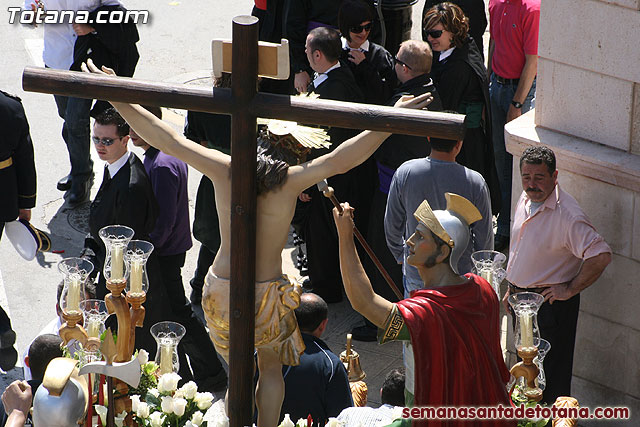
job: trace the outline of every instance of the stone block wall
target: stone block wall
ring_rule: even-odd
[[[640,154],[640,61],[640,2],[636,0],[556,0],[542,2],[541,8],[538,75],[535,124],[623,150]]]

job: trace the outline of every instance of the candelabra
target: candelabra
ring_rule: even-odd
[[[516,317],[515,336],[515,344],[518,354],[523,360],[511,368],[511,373],[516,380],[523,377],[527,383],[523,393],[529,400],[540,401],[542,397],[542,390],[535,384],[540,371],[534,360],[538,354],[538,348],[541,339],[537,321],[537,313],[544,300],[540,294],[529,292],[521,292],[509,296],[509,303],[513,309]],[[515,384],[510,387],[509,395],[513,390]]]
[[[64,276],[64,284],[62,293],[59,302],[59,306],[62,312],[62,316],[65,322],[61,327],[59,333],[66,346],[73,338],[84,346],[87,342],[88,336],[86,331],[82,326],[83,315],[80,302],[84,299],[85,293],[85,285],[86,281],[94,267],[90,261],[80,258],[68,258],[58,262],[58,269]]]

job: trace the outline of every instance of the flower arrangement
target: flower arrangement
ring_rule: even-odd
[[[526,408],[530,407],[534,407],[540,403],[531,401],[525,396],[523,388],[520,384],[516,384],[513,392],[511,396],[513,402],[515,406],[520,406],[518,405],[524,404]],[[542,419],[528,419],[518,420],[518,427],[542,427],[546,426],[550,419],[540,418]]]
[[[205,413],[212,405],[214,395],[208,392],[200,393],[195,382],[189,381],[178,389],[178,384],[181,378],[178,374],[174,373],[165,374],[158,377],[158,365],[153,361],[148,361],[148,353],[144,350],[140,350],[137,356],[141,364],[141,376],[140,383],[137,388],[128,390],[128,394],[131,401],[131,412],[124,411],[116,415],[115,420],[116,427],[124,427],[127,418],[132,420],[136,426],[151,427],[207,427],[208,423],[205,419]],[[100,405],[95,405],[96,412],[100,416],[102,423],[106,426],[106,418],[107,408]]]

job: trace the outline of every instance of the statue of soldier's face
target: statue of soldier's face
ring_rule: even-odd
[[[422,223],[419,222],[414,233],[406,242],[409,248],[409,255],[407,258],[407,263],[416,267],[423,266],[431,268],[440,262],[437,259],[442,253],[430,230]]]

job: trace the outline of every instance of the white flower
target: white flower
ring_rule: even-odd
[[[198,388],[195,382],[194,381],[190,381],[186,383],[177,391],[181,391],[185,399],[193,399],[195,396],[197,392]]]
[[[149,405],[145,402],[140,402],[137,407],[136,413],[137,417],[142,418],[146,418],[148,417],[150,413],[150,409]]]
[[[164,415],[160,412],[155,412],[151,414],[149,418],[151,427],[162,427],[162,425],[164,421],[165,415]]]
[[[194,425],[191,421],[187,421],[184,426],[185,427],[194,427]]]
[[[280,425],[279,427],[296,427],[290,418],[290,414],[286,413],[288,414],[285,414],[283,420]]]
[[[202,393],[196,393],[194,400],[200,410],[204,410],[208,409],[211,405],[213,400],[213,395],[209,392],[206,392]]]
[[[137,408],[140,403],[140,396],[138,395],[131,395],[130,398],[132,405],[132,410],[133,412],[137,412]]]
[[[184,398],[184,394],[183,390],[179,389],[173,393],[174,400],[175,399],[180,398]]]
[[[172,372],[172,373],[163,374],[160,378],[158,382],[158,389],[160,393],[164,393],[176,391],[177,385],[181,378],[178,374]]]
[[[159,392],[157,388],[150,388],[147,392],[157,398],[159,397]]]
[[[187,403],[187,400],[186,400],[182,398],[174,398],[173,403],[173,412],[180,418],[183,414],[184,415]]]
[[[163,396],[161,399],[161,407],[163,412],[167,414],[172,414],[174,410],[174,399],[170,396]]]
[[[300,419],[296,422],[296,427],[306,427],[307,425],[307,420],[302,418],[298,418]]]
[[[325,427],[340,427],[341,425],[340,421],[337,418],[331,417],[328,421]]]
[[[149,354],[146,350],[142,349],[141,348],[138,352],[138,354],[137,358],[140,364],[143,365],[149,362]]]
[[[191,420],[190,422],[195,426],[199,426],[202,424],[204,416],[202,412],[198,411],[196,411],[192,416]]]
[[[215,402],[206,412],[203,417],[203,423],[206,422],[208,427],[229,427],[229,419],[226,414],[224,400],[220,399]]]
[[[106,421],[107,411],[108,411],[107,407],[100,405],[95,405],[95,410],[97,414],[98,414],[103,425],[106,425]]]
[[[116,426],[117,427],[123,427],[124,421],[127,415],[127,413],[128,412],[124,411],[114,417],[114,422]]]

